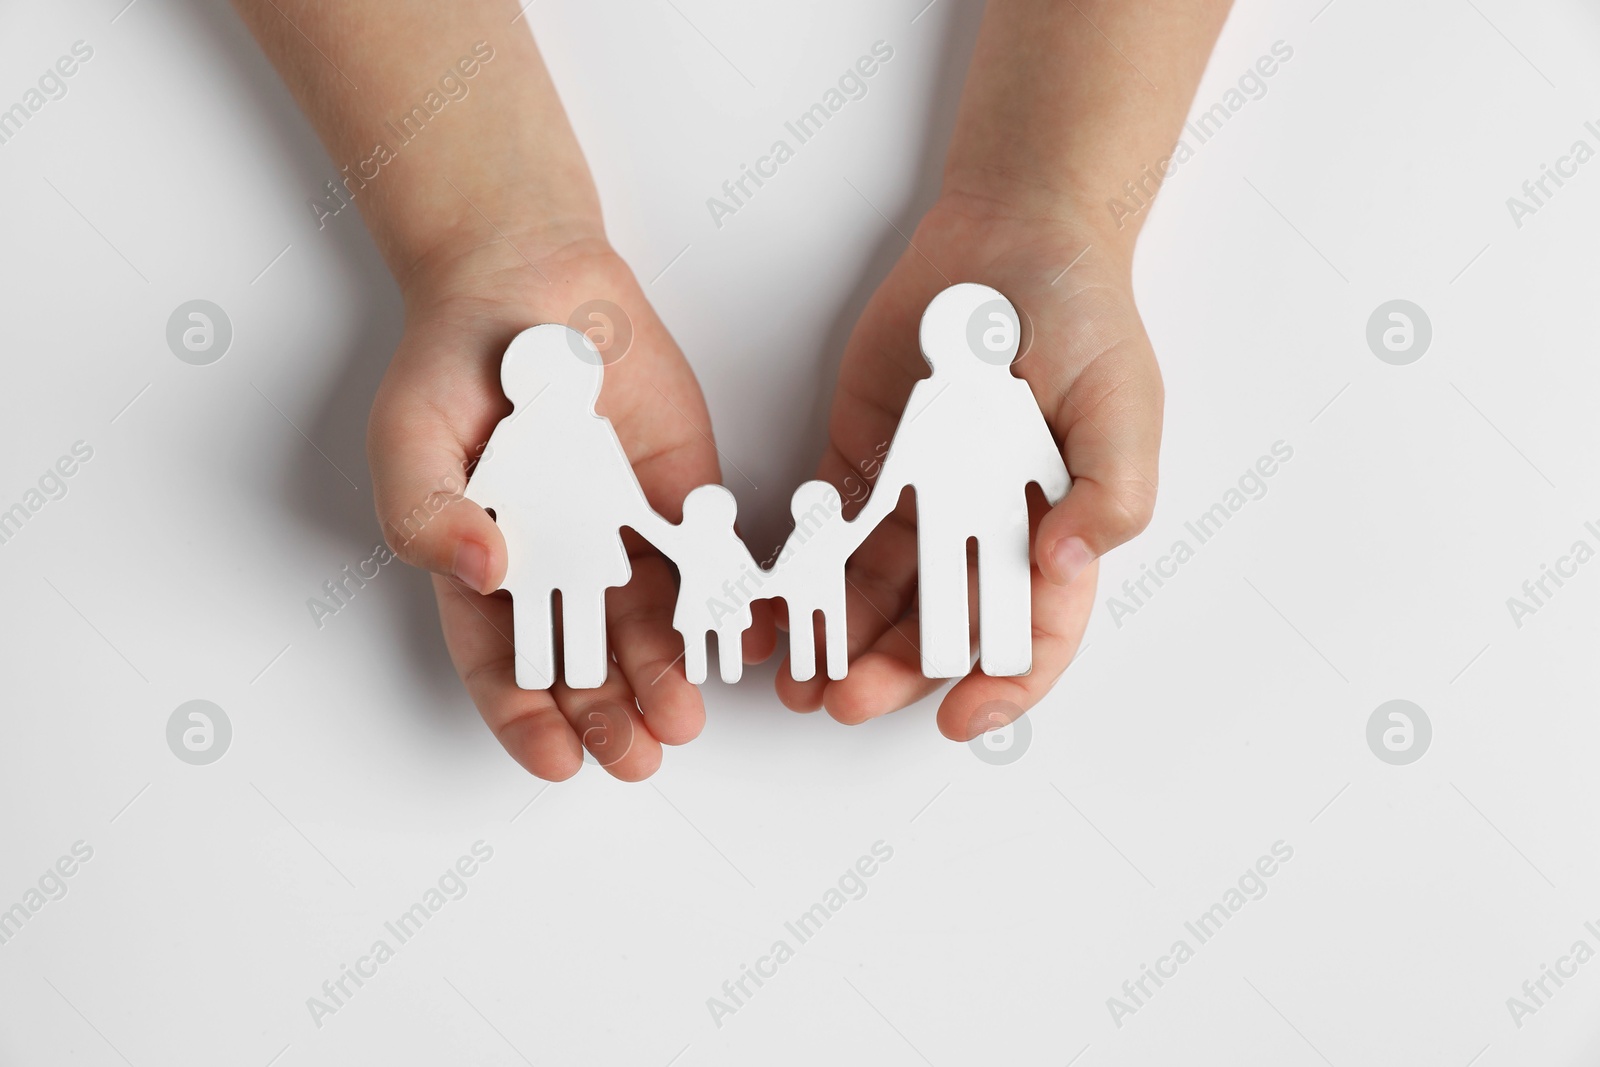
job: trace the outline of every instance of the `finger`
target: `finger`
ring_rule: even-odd
[[[408,563],[440,575],[452,575],[481,594],[498,589],[506,572],[506,548],[501,532],[483,508],[461,497],[467,483],[466,466],[475,445],[465,445],[456,431],[445,423],[434,405],[405,393],[403,387],[385,383],[375,404],[368,429],[368,457],[373,474],[375,505],[386,541],[397,556]]]
[[[927,676],[920,647],[921,609],[919,604],[896,621],[851,663],[850,672],[846,678],[830,684],[824,694],[824,706],[833,718],[848,725],[856,725],[901,709],[924,698],[944,685],[947,679]],[[976,555],[969,548],[966,571],[969,643],[975,643],[978,633],[978,573]]]
[[[568,779],[581,768],[582,752],[578,739],[550,692],[518,689],[515,679],[516,658],[512,639],[512,606],[508,597],[479,595],[446,578],[435,576],[433,580],[446,645],[452,660],[480,714],[508,753],[533,775],[553,782]]]
[[[857,725],[912,704],[942,687],[947,679],[926,677],[922,671],[917,636],[920,618],[915,611],[898,620],[868,649],[852,660],[847,678],[828,683],[822,698],[823,706],[831,717],[845,725]]]
[[[1064,499],[1043,520],[1035,544],[1036,557],[1048,581],[1067,586],[1092,561],[1142,531],[1149,522],[1155,503],[1163,396],[1159,371],[1141,328],[1136,340],[1127,343],[1143,348],[1127,359],[1095,361],[1081,373],[1061,399],[1052,422],[1058,429],[1065,426],[1065,456],[1073,482]]]
[[[552,691],[556,703],[582,743],[608,773],[622,781],[637,782],[646,779],[659,768],[662,758],[661,744],[647,727],[636,704],[634,695],[618,665],[609,663],[607,679],[596,689],[576,690],[559,681]]]
[[[650,733],[663,744],[680,745],[696,738],[705,725],[704,703],[698,688],[687,680],[682,662],[682,639],[671,626],[676,584],[666,561],[651,555],[634,559],[634,575],[627,585],[610,591],[607,600],[610,640],[623,674],[635,696]]]
[[[751,626],[742,634],[741,641],[742,660],[747,664],[763,663],[775,652],[777,645],[777,630],[773,600],[757,600],[750,603],[752,618]]]
[[[950,739],[963,742],[1010,722],[1034,706],[1048,693],[1072,661],[1081,642],[1093,604],[1098,566],[1092,562],[1067,586],[1056,585],[1035,568],[1032,575],[1032,606],[1033,618],[1032,669],[1028,675],[1015,677],[991,677],[975,671],[958,682],[942,702],[936,719],[942,733]]]

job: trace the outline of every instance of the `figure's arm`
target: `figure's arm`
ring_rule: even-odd
[[[1060,503],[1070,487],[1070,479],[1067,469],[1059,451],[1053,451],[1047,455],[1041,454],[1041,463],[1032,480],[1039,484],[1048,502],[1052,507]]]
[[[634,530],[660,552],[670,559],[675,559],[680,553],[684,535],[681,526],[670,523],[658,514],[640,494],[638,506],[631,511],[622,524]]]
[[[1022,402],[1026,404],[1024,419],[1024,438],[1022,445],[1029,459],[1029,480],[1038,483],[1051,506],[1059,504],[1068,491],[1070,480],[1060,443],[1056,440],[1042,414],[1035,416],[1036,400],[1025,384],[1019,382]]]
[[[868,498],[858,513],[850,519],[850,552],[854,551],[896,507],[904,490],[909,483],[903,456],[907,451],[915,451],[919,443],[912,438],[911,420],[923,410],[922,398],[927,390],[925,381],[917,381],[903,405],[900,424],[895,427],[888,449],[872,482]]]
[[[462,496],[485,510],[496,509],[499,496],[500,465],[495,458],[501,432],[498,426],[490,436],[472,469]]]
[[[603,423],[615,450],[615,464],[610,467],[613,483],[611,488],[621,506],[615,517],[618,527],[627,527],[635,531],[661,553],[671,559],[678,553],[684,536],[681,526],[672,524],[659,514],[650,503],[611,423],[607,420]]]
[[[853,552],[895,508],[907,483],[899,475],[898,465],[892,466],[886,461],[878,479],[874,482],[870,494],[862,508],[853,518],[847,521],[849,552]]]

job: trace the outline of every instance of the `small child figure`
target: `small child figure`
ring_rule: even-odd
[[[778,584],[776,594],[783,597],[788,607],[790,638],[790,675],[797,681],[810,680],[815,673],[814,611],[822,611],[828,678],[836,680],[846,677],[848,664],[844,569],[848,558],[876,525],[876,518],[844,519],[840,493],[827,481],[813,480],[802,484],[793,495],[790,508],[796,525],[778,556],[773,573]]]
[[[670,554],[680,573],[680,587],[672,624],[684,640],[686,677],[692,683],[703,684],[707,673],[707,633],[716,632],[721,679],[726,683],[738,683],[742,674],[742,633],[752,625],[751,603],[766,583],[766,576],[734,529],[738,503],[730,491],[721,485],[704,485],[690,491],[683,504],[683,522],[677,527],[676,550]]]

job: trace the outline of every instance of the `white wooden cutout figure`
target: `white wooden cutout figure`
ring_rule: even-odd
[[[907,485],[916,492],[921,667],[926,677],[960,677],[971,669],[967,592],[967,543],[977,540],[979,665],[990,676],[1018,676],[1031,670],[1031,582],[1026,486],[1037,482],[1052,505],[1064,496],[1070,483],[1062,457],[1027,383],[1010,373],[1022,332],[1015,307],[993,288],[964,282],[946,289],[932,300],[921,321],[920,345],[933,373],[914,386],[870,497],[858,517],[845,521],[838,491],[824,482],[806,482],[790,504],[796,525],[771,571],[761,570],[735,532],[736,500],[723,486],[700,486],[687,496],[681,525],[670,525],[649,506],[610,422],[593,411],[604,373],[602,357],[585,335],[561,325],[537,325],[514,338],[502,363],[502,387],[515,410],[494,430],[465,495],[493,512],[509,546],[505,589],[512,593],[517,685],[526,689],[547,689],[554,683],[553,594],[561,593],[565,683],[572,688],[596,688],[604,682],[610,661],[606,636],[604,590],[627,583],[632,571],[619,532],[630,526],[674,561],[681,583],[672,624],[684,639],[686,677],[698,685],[707,677],[707,634],[716,633],[720,674],[730,684],[742,677],[741,635],[751,624],[752,600],[781,596],[790,608],[792,676],[801,681],[815,676],[814,612],[822,613],[828,677],[846,676],[845,566],[849,556],[895,506]]]
[[[920,323],[920,347],[933,372],[914,386],[867,505],[854,521],[869,530],[894,508],[905,485],[913,486],[916,496],[920,638],[923,675],[932,678],[961,677],[971,670],[968,610],[967,541],[977,540],[979,665],[990,676],[1021,676],[1031,670],[1031,578],[1026,485],[1036,481],[1052,506],[1064,497],[1070,482],[1062,456],[1028,384],[1010,372],[1020,344],[1020,321],[1014,306],[994,288],[964,282],[941,291],[928,306]]]
[[[827,674],[833,680],[845,678],[848,669],[845,582],[845,562],[875,526],[877,519],[846,520],[842,514],[842,499],[837,489],[826,481],[814,480],[802,484],[793,494],[791,510],[796,525],[779,554],[773,570],[772,589],[767,595],[783,598],[788,609],[790,636],[790,670],[793,678],[802,682],[815,676],[815,651],[814,616],[819,610],[823,617]]]
[[[495,429],[465,491],[465,497],[494,512],[508,547],[508,570],[502,587],[512,593],[517,686],[526,689],[547,689],[554,683],[553,592],[561,592],[565,683],[574,689],[597,688],[605,681],[610,661],[605,624],[605,589],[626,584],[632,569],[620,536],[621,527],[630,526],[663,551],[676,530],[650,507],[610,422],[593,411],[603,378],[603,359],[586,336],[563,325],[547,324],[524,330],[509,345],[501,366],[502,389],[515,408]]]
[[[683,520],[669,554],[679,569],[680,587],[672,624],[684,639],[686,678],[696,684],[704,683],[707,672],[707,633],[716,633],[719,668],[723,682],[737,683],[742,675],[742,634],[752,625],[751,603],[765,582],[765,575],[733,528],[738,505],[732,493],[721,485],[705,485],[690,491],[683,504]]]

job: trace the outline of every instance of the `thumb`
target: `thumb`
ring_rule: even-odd
[[[1054,425],[1066,428],[1064,452],[1072,483],[1066,497],[1041,520],[1034,549],[1042,574],[1055,585],[1066,585],[1104,553],[1136,536],[1148,525],[1155,504],[1163,396],[1159,371],[1152,354],[1130,371],[1125,365],[1114,370],[1100,362],[1090,365],[1064,395]]]
[[[481,506],[463,497],[467,482],[467,466],[473,456],[433,409],[388,399],[381,390],[368,427],[368,454],[374,480],[375,505],[385,539],[393,553],[412,566],[457,579],[483,595],[499,588],[506,574],[507,556],[504,540],[495,522]]]

